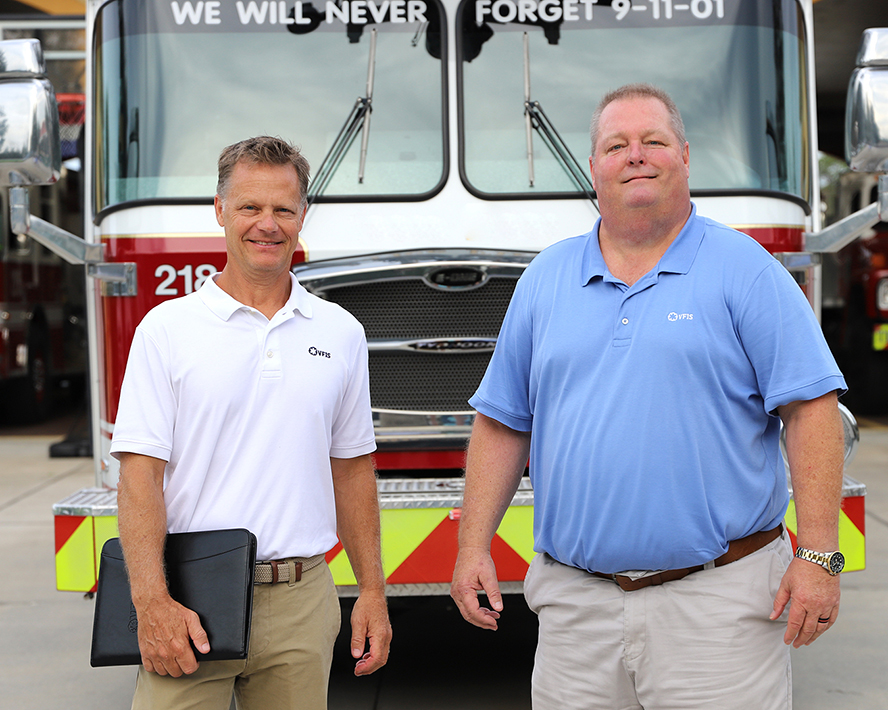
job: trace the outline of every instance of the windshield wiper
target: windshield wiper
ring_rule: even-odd
[[[529,34],[524,32],[524,102],[529,181],[531,188],[535,183],[534,166],[533,131],[537,133],[562,167],[598,210],[590,177],[581,166],[543,109],[539,101],[531,99],[529,43]]]
[[[377,30],[371,29],[366,95],[357,99],[332,145],[319,167],[311,183],[308,193],[308,204],[312,203],[324,190],[354,141],[359,131],[362,132],[358,176],[358,184],[363,183],[369,137],[370,117],[372,110],[372,103],[375,66]]]
[[[370,124],[370,114],[372,111],[372,101],[375,70],[376,43],[377,37],[377,31],[374,27],[371,31],[367,81],[366,88],[366,96],[364,100],[366,103],[367,109],[364,115],[358,178],[359,183],[363,183]]]
[[[426,29],[429,24],[428,20],[419,23],[419,26],[414,36],[411,41],[411,46],[415,48],[419,45],[422,35]]]

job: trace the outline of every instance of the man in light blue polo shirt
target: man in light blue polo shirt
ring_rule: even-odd
[[[479,411],[469,448],[460,543],[452,593],[467,621],[494,630],[503,604],[488,547],[529,460],[535,495],[534,536],[537,553],[524,584],[527,601],[540,618],[540,635],[533,679],[534,708],[651,708],[656,707],[791,708],[789,646],[812,643],[836,621],[839,603],[837,543],[842,471],[842,429],[836,395],[846,387],[807,301],[787,271],[751,238],[697,214],[688,189],[689,150],[679,112],[667,94],[647,85],[629,85],[604,97],[593,119],[591,168],[602,216],[589,234],[556,243],[536,257],[518,284],[487,373],[471,403]],[[812,559],[794,559],[782,522],[789,501],[778,434],[783,419],[798,515],[798,544]],[[479,606],[479,591],[487,593],[492,609]]]

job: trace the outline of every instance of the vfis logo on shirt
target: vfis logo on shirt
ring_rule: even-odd
[[[681,313],[671,312],[667,315],[667,319],[671,322],[680,321],[686,321],[693,320],[693,314],[689,313]]]
[[[309,354],[314,357],[323,357],[328,359],[331,358],[331,353],[323,351],[313,346],[308,349]]]

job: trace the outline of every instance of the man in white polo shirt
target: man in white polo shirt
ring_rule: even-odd
[[[378,493],[370,453],[376,450],[369,399],[366,341],[360,323],[339,307],[308,294],[289,271],[304,216],[309,167],[304,157],[286,141],[262,136],[230,146],[221,153],[215,211],[226,237],[227,263],[223,271],[189,296],[163,303],[149,312],[136,331],[125,374],[111,451],[121,462],[118,502],[120,536],[129,571],[143,663],[138,676],[133,708],[227,707],[234,691],[240,708],[325,708],[333,644],[341,623],[338,600],[324,554],[341,539],[358,581],[360,593],[353,610],[351,644],[358,676],[373,672],[386,663],[391,635],[380,556]],[[161,561],[166,533],[245,527],[257,535],[259,560],[270,561],[268,582],[256,585],[248,660],[198,663],[191,645],[204,654],[210,646],[196,613],[176,603],[168,594]]]

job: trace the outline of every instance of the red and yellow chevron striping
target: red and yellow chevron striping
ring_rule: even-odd
[[[64,591],[95,592],[98,575],[98,561],[102,547],[107,540],[117,535],[117,516],[92,516],[56,515],[54,519],[55,523],[55,551],[57,590]]]
[[[865,566],[865,515],[864,496],[850,496],[842,499],[842,503],[839,524],[839,547],[845,558],[845,572],[864,570]],[[797,524],[794,500],[790,501],[785,520],[794,549],[797,544],[796,538]]]
[[[400,508],[381,510],[384,570],[389,584],[449,584],[456,559],[459,509],[439,508]],[[116,516],[55,515],[55,540],[57,589],[64,591],[92,592],[96,587],[99,555],[106,540],[117,535]],[[522,581],[533,555],[533,506],[512,506],[508,510],[492,543],[492,552],[500,582]],[[843,497],[840,521],[840,547],[846,559],[845,572],[865,569],[865,525],[863,496]],[[337,544],[326,556],[336,584],[342,586],[356,585],[355,578],[341,544]],[[795,504],[791,501],[785,520],[794,546],[796,527]]]

